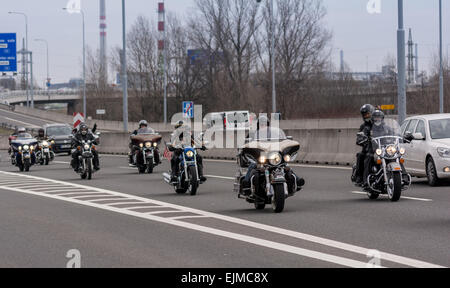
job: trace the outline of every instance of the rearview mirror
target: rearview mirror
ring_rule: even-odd
[[[414,140],[418,140],[420,141],[425,140],[425,138],[422,133],[418,132],[419,133],[415,133],[413,134],[413,138]]]
[[[293,140],[293,137],[291,136],[287,136],[287,140]]]

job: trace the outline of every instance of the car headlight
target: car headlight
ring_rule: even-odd
[[[381,156],[383,152],[382,149],[376,149],[376,154],[379,156]]]
[[[151,148],[152,147],[152,143],[150,142],[146,142],[145,144],[146,148]]]
[[[443,148],[441,147],[437,149],[438,154],[442,157],[445,158],[450,158],[450,149],[448,148]]]
[[[84,144],[84,149],[87,150],[89,150],[90,147],[87,143],[85,146]]]
[[[190,158],[192,158],[194,156],[194,152],[190,150],[186,152],[186,156]]]
[[[154,142],[156,143],[153,143],[153,146],[156,147],[158,146],[158,143]]]
[[[397,148],[395,146],[391,145],[387,147],[386,150],[387,154],[391,156],[394,156],[397,152]]]
[[[143,148],[144,146],[143,142],[142,144],[141,142],[139,145],[140,148]]]
[[[268,159],[264,156],[260,156],[258,160],[260,164],[265,164],[267,160]]]
[[[284,156],[284,160],[287,164],[288,163],[291,161],[291,156],[287,154],[287,155]]]
[[[270,154],[269,161],[270,164],[275,166],[281,164],[282,160],[281,154],[277,153],[275,153],[271,155]]]
[[[23,150],[29,150],[30,147],[28,145],[24,145],[23,148]]]
[[[400,147],[400,151],[399,151],[401,155],[404,155],[406,153],[406,149],[402,147],[401,149]]]

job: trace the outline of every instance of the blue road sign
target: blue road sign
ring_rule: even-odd
[[[194,102],[190,101],[185,101],[187,102],[183,102],[183,114],[185,118],[190,118],[190,119],[194,118]]]
[[[0,72],[17,72],[17,59],[16,38],[16,33],[0,33]]]

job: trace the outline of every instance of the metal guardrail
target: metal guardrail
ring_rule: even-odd
[[[34,96],[52,96],[59,95],[57,96],[64,95],[76,95],[80,93],[80,90],[76,89],[66,89],[62,91],[58,90],[36,90],[33,92]],[[0,92],[0,99],[4,99],[3,100],[11,98],[20,97],[26,97],[27,93],[23,90],[15,90],[17,91]]]

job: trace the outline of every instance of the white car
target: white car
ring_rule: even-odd
[[[405,168],[413,177],[427,177],[430,185],[434,186],[438,185],[440,180],[445,179],[450,179],[450,114],[435,114],[433,115],[424,115],[411,117],[406,119],[402,126],[402,132],[404,136],[412,133],[413,139],[410,143],[405,143],[406,152],[405,157]]]

